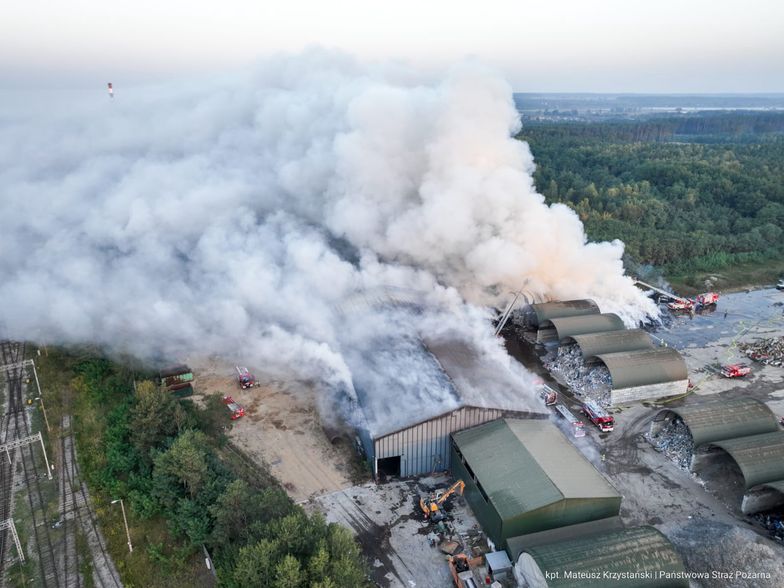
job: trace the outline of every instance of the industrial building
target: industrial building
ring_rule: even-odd
[[[610,393],[611,405],[653,398],[659,398],[684,394],[688,391],[688,372],[685,362],[680,354],[672,348],[656,348],[647,350],[626,351],[597,355],[596,359],[605,365],[610,373],[612,386]]]
[[[740,508],[746,514],[767,509],[782,503],[784,483],[784,431],[773,432],[712,442],[706,446],[709,450],[715,448],[724,452],[738,465],[747,491]]]
[[[637,588],[653,587],[660,588],[687,588],[689,583],[683,561],[667,538],[653,527],[646,526],[584,535],[558,540],[552,536],[549,542],[541,543],[529,541],[527,546],[513,553],[517,575],[528,588],[571,588],[604,587],[614,585],[633,586]]]
[[[675,349],[655,347],[648,334],[640,329],[626,329],[620,317],[611,313],[601,313],[593,300],[573,300],[571,301],[533,304],[523,312],[526,325],[536,329],[536,342],[548,345],[577,345],[586,364],[604,364],[609,372],[611,381],[610,405],[647,399],[674,396],[686,393],[688,386],[688,373],[685,361]]]
[[[356,434],[375,477],[396,476],[405,477],[447,470],[450,466],[450,446],[449,437],[451,433],[504,417],[547,419],[549,415],[525,385],[529,378],[521,367],[510,361],[505,363],[497,356],[491,356],[463,341],[453,339],[420,341],[411,339],[387,339],[374,351],[363,356],[363,369],[355,371],[355,384],[360,412]]]
[[[553,318],[539,325],[539,340],[543,342],[552,340],[565,343],[575,336],[580,335],[624,330],[625,326],[621,318],[611,312],[604,314],[593,314],[582,316],[577,316]]]
[[[715,398],[682,407],[673,407],[659,411],[651,424],[651,435],[657,434],[659,430],[668,426],[673,419],[680,419],[688,429],[691,435],[695,449],[710,443],[735,438],[752,436],[779,430],[776,417],[766,404],[756,399],[746,396],[734,398]]]
[[[680,421],[688,430],[692,440],[692,456],[690,468],[695,471],[702,470],[706,463],[722,456],[732,460],[737,466],[743,479],[743,486],[746,490],[740,509],[747,514],[774,507],[784,502],[784,433],[780,429],[775,415],[766,404],[756,399],[744,396],[736,398],[715,398],[692,405],[661,410],[651,424],[650,433],[653,437]]]
[[[508,538],[574,524],[618,516],[622,497],[550,421],[505,418],[452,434],[451,461],[453,477],[466,483],[465,496],[487,535],[499,546],[504,546]]]

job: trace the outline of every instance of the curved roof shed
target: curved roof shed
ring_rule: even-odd
[[[533,546],[525,550],[518,559],[517,567],[524,577],[528,586],[539,588],[570,588],[605,587],[614,583],[606,574],[627,578],[618,585],[638,587],[678,587],[686,588],[689,584],[685,577],[685,568],[682,560],[670,542],[661,532],[650,526],[644,526]]]
[[[566,338],[570,338],[576,335],[624,330],[625,326],[621,318],[613,313],[607,313],[605,314],[594,314],[582,316],[578,316],[555,318],[549,320],[540,326],[544,328],[551,326],[555,329],[558,340],[562,341]]]
[[[581,350],[584,360],[589,360],[601,354],[644,350],[655,348],[649,335],[641,329],[630,329],[577,335],[572,337]]]
[[[580,316],[600,313],[599,307],[593,300],[587,299],[579,299],[581,300],[555,301],[543,303],[532,304],[531,309],[535,316],[535,324],[538,326],[544,322],[554,318],[559,318],[575,316]]]
[[[717,398],[689,406],[662,410],[659,414],[666,417],[669,413],[680,417],[691,433],[695,448],[708,443],[729,439],[752,436],[777,431],[778,427],[775,415],[765,403],[750,397],[729,398]]]
[[[710,444],[727,452],[737,464],[743,474],[746,490],[758,485],[784,480],[784,430],[768,433],[719,441]]]
[[[613,389],[619,389],[652,385],[669,382],[687,381],[688,377],[687,367],[681,355],[675,350],[671,348],[652,348],[654,349],[636,351],[601,354],[595,357],[605,364],[611,375]]]

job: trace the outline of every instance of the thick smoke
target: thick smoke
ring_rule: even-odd
[[[565,206],[546,206],[532,185],[533,160],[527,145],[511,138],[520,128],[509,85],[474,63],[454,68],[440,84],[425,86],[410,82],[412,76],[399,70],[369,70],[340,55],[316,51],[260,64],[253,72],[199,85],[126,90],[117,82],[113,101],[100,90],[78,102],[53,95],[0,114],[0,320],[7,337],[54,342],[94,341],[145,357],[190,353],[213,353],[244,358],[267,370],[351,388],[351,371],[344,358],[357,343],[346,323],[371,322],[381,334],[385,328],[385,303],[412,295],[420,308],[438,309],[442,322],[455,322],[472,340],[487,338],[486,315],[466,305],[499,304],[519,287],[538,299],[593,297],[605,311],[619,312],[631,323],[655,311],[623,274],[621,242],[588,244],[578,217]],[[421,330],[421,314],[409,313],[412,330]]]

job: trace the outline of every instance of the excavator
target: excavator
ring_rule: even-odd
[[[441,510],[442,506],[450,496],[456,492],[460,495],[464,493],[465,484],[462,480],[458,480],[445,491],[438,491],[434,494],[428,497],[420,497],[419,505],[424,514],[424,517],[434,522],[438,522],[447,517]]]

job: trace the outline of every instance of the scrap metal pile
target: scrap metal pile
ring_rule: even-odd
[[[758,522],[770,532],[771,537],[779,541],[784,541],[784,511],[777,511],[779,512],[759,513],[753,516]]]
[[[690,467],[693,451],[693,440],[690,432],[688,428],[680,418],[674,418],[666,424],[654,435],[646,434],[646,438],[653,446],[658,451],[662,453],[682,469],[688,471]]]
[[[784,337],[762,339],[751,343],[739,343],[739,350],[753,360],[768,365],[779,367],[784,367]]]
[[[548,370],[555,374],[559,374],[574,393],[584,400],[593,400],[603,407],[608,407],[611,403],[611,393],[612,383],[610,374],[606,366],[599,364],[586,364],[583,359],[582,353],[577,345],[567,345],[559,348],[557,354],[551,359],[545,358],[543,363]]]

